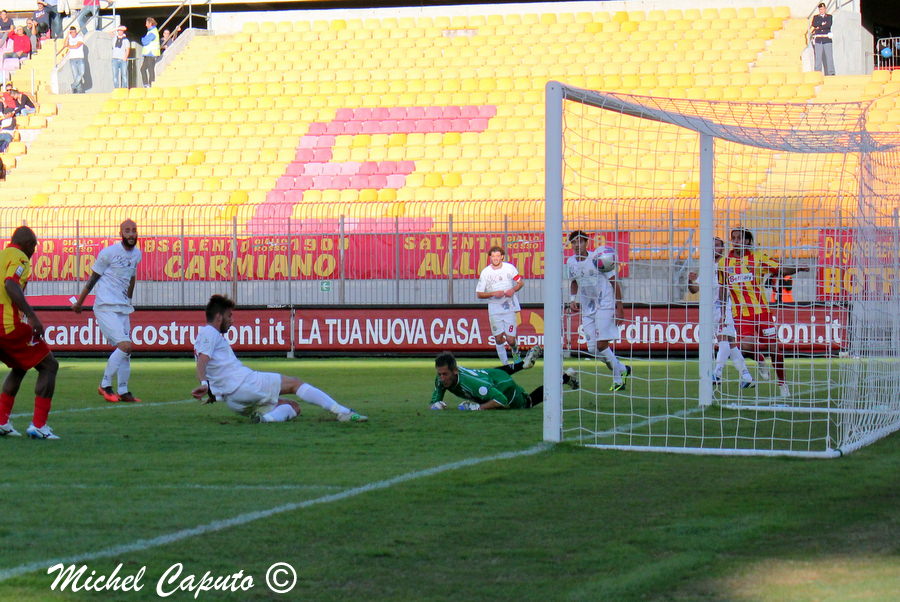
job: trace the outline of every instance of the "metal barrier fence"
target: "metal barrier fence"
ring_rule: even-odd
[[[900,68],[900,37],[890,37],[877,40],[875,50],[875,68],[880,70],[884,69],[889,70]]]
[[[270,220],[265,231],[249,231],[245,223],[180,219],[161,223],[137,219],[143,255],[134,299],[137,306],[201,307],[212,293],[226,293],[242,305],[271,306],[394,305],[452,305],[476,303],[474,290],[479,273],[488,263],[488,250],[495,245],[505,248],[507,257],[527,280],[519,296],[523,303],[541,303],[544,271],[544,232],[533,219],[522,221],[499,216],[490,220],[459,220],[448,214],[442,218],[414,219],[393,218],[372,222],[344,217],[305,225],[301,230],[289,220]],[[697,268],[696,219],[677,212],[659,213],[645,219],[615,216],[566,224],[566,229],[585,229],[594,235],[594,245],[613,244],[619,253],[626,303],[680,303],[687,300],[685,286],[688,272]],[[79,220],[33,225],[40,240],[33,262],[34,274],[28,292],[32,295],[77,295],[89,275],[97,254],[103,247],[118,241],[118,220],[111,217],[101,231],[95,218],[88,226]],[[820,238],[824,228],[841,227],[839,216],[825,216],[786,228],[789,218],[773,216],[761,224],[760,240],[772,239],[768,253],[791,262],[812,265],[821,257]],[[793,287],[797,301],[815,301],[815,277],[800,277]],[[722,224],[753,223],[750,215],[721,215]]]

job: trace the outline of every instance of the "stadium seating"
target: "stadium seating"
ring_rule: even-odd
[[[248,23],[238,35],[196,36],[159,78],[155,87],[113,91],[82,110],[80,127],[54,129],[62,119],[51,119],[50,129],[72,138],[41,180],[29,179],[31,208],[57,207],[65,213],[90,204],[115,209],[140,204],[143,220],[163,228],[184,222],[184,213],[170,208],[205,205],[210,228],[240,226],[248,231],[265,232],[275,218],[316,224],[343,214],[380,220],[413,217],[417,226],[452,213],[476,220],[499,214],[541,223],[543,190],[544,84],[553,79],[588,88],[642,95],[726,101],[781,102],[874,98],[900,85],[887,75],[823,80],[820,73],[802,73],[799,62],[806,20],[791,18],[787,7],[742,8],[441,16]],[[661,221],[695,201],[696,185],[688,170],[696,143],[663,128],[657,141],[672,153],[656,153],[668,179],[661,187],[684,192],[667,203],[658,201],[659,172],[652,176],[640,123],[632,119],[633,140],[617,140],[627,153],[607,157],[598,149],[598,166],[616,174],[604,190],[610,197],[635,199],[634,213],[655,212]],[[108,228],[109,213],[78,212],[87,232]],[[900,105],[873,112],[873,124],[900,123]],[[3,191],[0,204],[21,206],[21,197]],[[784,184],[786,192],[807,185],[800,176]],[[46,211],[27,214],[30,224],[48,220]],[[740,148],[720,160],[740,162]],[[747,26],[736,29],[729,24],[737,17]],[[749,177],[765,177],[766,165]]]

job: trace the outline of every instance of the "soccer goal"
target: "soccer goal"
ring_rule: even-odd
[[[708,454],[777,455],[836,457],[869,444],[900,428],[900,136],[872,119],[881,101],[819,105],[699,101],[596,92],[551,82],[546,87],[546,185],[545,374],[544,439],[550,441],[569,441],[600,448]],[[570,303],[569,232],[585,231],[591,248],[614,247],[625,312],[610,348],[629,374],[617,377],[583,325],[585,308]],[[578,389],[559,385],[565,371],[577,379]],[[733,334],[723,315],[737,316]]]

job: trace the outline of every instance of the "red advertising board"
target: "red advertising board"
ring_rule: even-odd
[[[305,309],[243,309],[235,311],[235,324],[226,336],[236,350],[281,353],[289,351],[330,353],[369,352],[382,354],[401,353],[435,353],[445,350],[460,352],[490,352],[494,349],[486,311],[483,307],[426,308],[378,308],[348,309],[324,307]],[[626,322],[620,328],[622,339],[614,345],[618,353],[689,352],[698,350],[697,307],[626,307]],[[845,310],[838,307],[790,307],[780,312],[779,338],[789,352],[820,353],[839,350],[845,340],[847,317]],[[169,352],[190,352],[198,329],[204,325],[203,312],[194,310],[138,310],[131,316],[132,336],[136,351]],[[92,312],[77,314],[63,309],[38,312],[46,328],[45,338],[53,349],[63,351],[97,351],[108,350]],[[544,343],[543,311],[539,308],[523,308],[518,333],[519,342],[525,347]],[[572,333],[568,346],[573,349],[583,348],[583,340],[579,340],[577,315],[567,320]]]
[[[475,278],[488,263],[488,250],[493,246],[505,246],[508,261],[512,262],[526,278],[542,278],[544,274],[544,236],[542,232],[516,233],[505,239],[502,235],[460,233],[451,235],[442,234],[386,233],[335,235],[224,237],[153,237],[138,240],[144,255],[137,274],[139,281],[183,281],[280,280],[317,280],[344,277],[356,280],[397,278],[406,279],[446,277],[452,265],[454,276]],[[88,279],[98,251],[118,240],[110,238],[42,239],[32,260],[35,280],[63,281]],[[596,234],[597,243],[615,245],[624,269],[628,260],[628,232]],[[627,276],[627,271],[620,271],[621,276]]]

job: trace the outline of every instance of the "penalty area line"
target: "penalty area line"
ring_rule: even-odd
[[[542,442],[527,449],[500,453],[489,456],[470,458],[421,470],[405,473],[391,478],[373,482],[309,500],[281,505],[264,510],[240,514],[230,518],[216,521],[147,539],[140,539],[135,541],[81,554],[32,562],[5,569],[0,569],[0,582],[33,572],[44,570],[57,564],[82,564],[88,561],[139,552],[180,541],[186,539],[235,527],[283,513],[329,503],[345,500],[362,494],[385,489],[414,480],[498,460],[503,460],[538,454],[552,448],[552,444]]]

